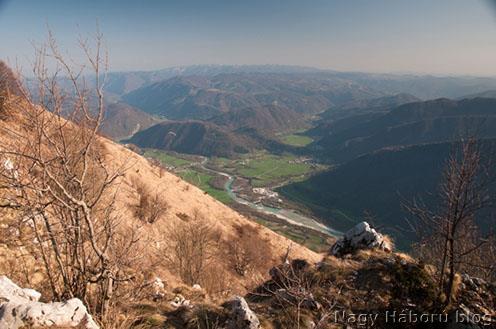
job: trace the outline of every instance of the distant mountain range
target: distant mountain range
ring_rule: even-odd
[[[195,66],[173,67],[159,70],[128,72],[110,72],[106,86],[107,92],[118,95],[123,95],[139,88],[172,78],[194,76],[212,77],[223,74],[283,74],[320,76],[321,79],[330,79],[343,81],[378,91],[386,95],[392,95],[402,93],[409,93],[421,99],[428,99],[444,97],[457,98],[467,95],[496,89],[496,78],[461,76],[447,76],[443,77],[428,75],[398,74],[379,74],[356,72],[342,72],[308,67],[277,65],[193,65]]]
[[[447,99],[424,103],[419,99],[430,95],[455,96],[466,95],[473,91],[474,95],[496,87],[496,79],[486,78],[417,76],[409,75],[389,75],[337,72],[309,68],[280,66],[214,66],[184,67],[148,72],[114,73],[110,75],[108,88],[118,95],[120,101],[149,114],[174,121],[204,121],[205,131],[217,131],[233,136],[225,139],[234,143],[223,152],[235,157],[235,150],[247,150],[263,148],[267,145],[281,149],[275,135],[315,126],[306,133],[319,140],[310,146],[320,156],[336,162],[342,162],[391,144],[388,140],[401,145],[446,141],[468,127],[482,125],[482,118],[473,117],[466,121],[467,113],[441,115],[437,117],[422,116],[422,106],[427,114],[432,109],[449,108],[453,103]],[[182,136],[174,143],[161,144],[161,148],[178,150],[187,149],[180,144],[189,138]],[[417,108],[418,118],[401,117],[406,112],[396,108],[409,105]],[[208,150],[197,148],[187,151],[207,155],[218,153],[208,146]],[[147,132],[139,136],[140,145],[157,145],[155,140],[146,141]],[[134,117],[128,120],[128,126],[147,128]],[[181,129],[180,134],[208,136],[194,133],[188,123],[188,129]],[[244,140],[245,147],[237,147],[239,138]],[[388,122],[394,114],[398,116],[397,121]],[[489,120],[483,124],[489,128],[494,124]],[[315,115],[322,117],[316,124]],[[163,125],[154,129],[165,129]]]
[[[187,127],[179,131],[179,135],[210,136],[201,132],[217,131],[234,144],[220,152],[234,157],[237,149],[243,151],[267,147],[284,151],[286,147],[277,141],[276,135],[313,127],[307,134],[322,140],[310,146],[327,157],[335,157],[335,153],[341,153],[336,160],[342,161],[370,151],[384,144],[370,136],[359,133],[350,133],[354,129],[360,130],[360,124],[380,120],[394,107],[405,104],[418,102],[422,99],[437,97],[448,97],[455,98],[469,94],[473,95],[490,90],[496,90],[496,79],[465,77],[444,77],[340,72],[306,67],[274,65],[198,65],[194,66],[167,68],[162,70],[135,72],[113,72],[109,74],[106,88],[108,101],[115,104],[108,107],[108,114],[103,133],[115,139],[128,137],[139,130],[148,128],[157,123],[155,117],[175,121],[155,128],[136,137],[142,145],[158,145],[156,140],[146,140],[146,136],[156,136],[158,130],[180,125]],[[177,141],[160,144],[162,148],[188,151],[206,155],[219,153],[209,146],[205,150],[200,147],[192,149],[182,146],[183,142],[189,140],[186,136],[180,136]],[[197,133],[192,130],[191,120],[198,121],[194,126],[202,130]],[[425,127],[408,127],[413,133]],[[403,144],[422,140],[412,137]],[[392,132],[382,138],[397,137]],[[321,120],[315,123],[316,115],[320,115]],[[244,146],[239,148],[239,140],[243,140]],[[348,143],[344,150],[339,143]],[[211,145],[200,141],[198,145]],[[183,125],[176,121],[187,121]],[[393,129],[384,125],[383,129]],[[435,122],[439,126],[445,123]],[[332,139],[328,136],[332,132]]]
[[[381,93],[339,79],[327,78],[311,74],[240,73],[238,74],[220,74],[213,77],[196,76],[182,77],[176,77],[140,88],[122,96],[124,101],[149,113],[156,114],[175,120],[182,119],[208,119],[220,114],[235,110],[273,105],[281,106],[305,115],[310,115],[321,112],[332,106],[340,105],[352,100],[381,96]]]
[[[408,93],[425,100],[439,98],[458,98],[469,94],[473,94],[496,89],[496,78],[490,77],[454,76],[440,76],[424,75],[402,74],[379,74],[339,72],[335,72],[334,75],[344,79],[346,79],[375,90],[379,90],[386,94],[391,95],[401,93]]]
[[[315,128],[307,133],[313,136],[325,136],[330,131],[337,132],[361,122],[379,118],[393,107],[435,97],[447,97],[456,98],[468,94],[473,95],[490,90],[496,90],[496,79],[468,77],[444,77],[340,72],[303,67],[268,65],[255,66],[249,65],[232,66],[226,65],[200,65],[145,72],[118,72],[109,74],[106,87],[113,101],[124,103],[149,114],[176,121],[200,120],[215,124],[224,130],[233,132],[241,128],[255,130],[263,136],[308,128],[318,113],[322,119]],[[128,120],[124,120],[125,112],[119,120],[128,122],[128,127],[146,127],[138,120],[143,120],[143,116],[130,115]],[[333,144],[324,138],[316,147],[323,147],[325,155],[336,149],[323,144]],[[358,146],[347,158],[361,154]]]
[[[211,122],[223,127],[233,130],[244,129],[253,129],[257,130],[265,135],[273,135],[275,131],[281,133],[295,130],[304,127],[306,123],[305,116],[289,108],[273,104],[263,106],[247,108],[236,109],[229,112],[218,115],[209,120]]]
[[[376,98],[358,99],[348,102],[341,106],[332,108],[319,115],[326,121],[331,121],[361,114],[381,112],[384,112],[394,107],[409,103],[421,101],[422,100],[410,94],[404,93],[390,95]]]
[[[461,137],[468,135],[475,135],[482,138],[496,137],[496,99],[482,98],[458,100],[440,99],[430,101],[409,103],[394,108],[384,113],[361,115],[331,122],[326,126],[320,126],[318,131],[314,129],[313,135],[321,134],[322,138],[314,143],[313,147],[319,150],[323,156],[337,162],[344,162],[354,158],[386,147],[403,146],[457,140]]]
[[[149,85],[155,82],[163,81],[174,77],[199,76],[214,76],[220,74],[249,73],[309,73],[322,72],[323,70],[317,68],[296,66],[278,65],[194,65],[190,66],[172,67],[158,70],[148,71],[122,72],[112,72],[108,74],[108,81],[106,85],[106,91],[115,94],[122,95],[129,92],[144,86]]]

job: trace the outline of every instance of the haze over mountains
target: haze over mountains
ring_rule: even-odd
[[[201,76],[178,77],[143,87],[124,95],[123,100],[150,113],[161,115],[171,119],[182,119],[186,118],[203,119],[209,119],[216,115],[238,109],[274,104],[290,108],[297,112],[308,114],[319,112],[324,108],[331,106],[333,100],[338,101],[338,97],[346,97],[345,94],[355,92],[365,98],[369,92],[362,92],[358,86],[345,86],[339,82],[308,78],[304,75],[252,73],[244,74],[222,74],[209,78]],[[337,96],[326,95],[326,92],[337,94]]]
[[[266,140],[271,146],[274,142],[274,134],[286,131],[303,129],[311,126],[316,114],[324,112],[321,117],[331,119],[318,122],[322,129],[327,129],[331,121],[341,118],[363,114],[366,119],[393,106],[434,97],[451,97],[456,98],[496,88],[496,79],[468,77],[443,77],[400,75],[388,75],[357,73],[347,73],[301,67],[271,65],[259,66],[232,66],[200,65],[189,67],[181,67],[149,72],[131,72],[111,73],[106,89],[117,99],[151,115],[170,120],[202,120],[219,126],[218,130],[234,132],[249,139]],[[138,125],[128,124],[133,128],[121,132],[121,136],[129,136]],[[147,124],[140,124],[140,129],[146,128]],[[249,142],[246,148],[252,148]]]
[[[363,217],[363,213],[367,211],[374,215],[377,223],[396,236],[408,241],[413,238],[400,205],[402,198],[424,197],[429,202],[435,202],[428,196],[435,190],[441,170],[454,141],[472,134],[480,138],[496,138],[496,79],[471,77],[444,77],[337,72],[310,68],[266,65],[268,66],[195,66],[148,72],[110,73],[107,88],[119,102],[109,107],[108,130],[112,131],[111,136],[129,137],[126,142],[135,144],[142,148],[151,148],[207,156],[233,158],[260,151],[279,154],[287,152],[312,158],[333,165],[332,169],[304,181],[281,187],[280,191],[288,198],[303,204],[332,226],[345,230]],[[295,133],[312,137],[313,142],[306,146],[292,146],[285,143],[282,136]]]
[[[154,83],[178,77],[189,77],[194,76],[207,78],[219,75],[246,75],[269,74],[278,75],[298,75],[320,80],[327,79],[369,88],[385,95],[392,95],[402,93],[408,93],[422,99],[429,99],[442,97],[455,98],[496,89],[496,79],[485,77],[457,76],[443,76],[400,74],[383,74],[352,72],[343,72],[306,67],[277,65],[197,65],[195,66],[175,67],[162,70],[133,72],[113,72],[108,75],[109,80],[106,88],[108,92],[119,95],[123,95],[139,88],[148,86]]]
[[[400,329],[496,329],[496,104],[495,27],[496,1],[439,0],[403,1],[200,0],[134,1],[0,0],[0,309],[0,329]]]

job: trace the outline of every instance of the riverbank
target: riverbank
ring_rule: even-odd
[[[267,206],[262,203],[255,203],[239,196],[233,188],[234,181],[237,177],[225,172],[219,171],[208,167],[208,159],[200,163],[201,168],[207,171],[226,177],[227,181],[224,185],[225,190],[231,198],[233,200],[237,203],[247,206],[262,214],[275,216],[275,217],[285,221],[289,224],[293,225],[302,226],[337,238],[343,234],[339,231],[335,230],[323,224],[311,217],[298,213],[298,211],[294,209],[283,208],[279,208]]]
[[[322,251],[328,248],[336,238],[343,234],[339,231],[331,228],[320,222],[315,218],[290,207],[282,200],[277,200],[273,202],[262,201],[253,197],[253,188],[250,183],[241,190],[236,182],[242,180],[247,181],[246,177],[241,177],[218,169],[218,158],[213,165],[207,157],[184,155],[154,150],[147,150],[146,154],[159,161],[170,170],[174,172],[214,197],[225,203],[242,214],[287,237],[316,251]],[[270,187],[258,186],[254,189],[264,189],[267,194],[272,191]]]

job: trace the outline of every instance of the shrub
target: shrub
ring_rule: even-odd
[[[161,197],[158,191],[153,191],[141,181],[137,178],[134,183],[138,197],[137,203],[133,205],[135,216],[141,220],[148,223],[153,223],[157,221],[168,209],[168,205],[166,201]]]
[[[400,262],[397,262],[392,265],[392,276],[394,284],[392,291],[392,297],[391,302],[393,307],[397,307],[401,308],[403,303],[408,300],[424,309],[431,309],[436,306],[438,291],[437,286],[432,277],[429,273],[423,266],[412,263],[401,264]]]
[[[260,237],[259,228],[248,224],[235,226],[236,234],[236,238],[228,242],[227,243],[228,257],[233,270],[240,276],[245,276],[250,270],[264,268],[266,264],[270,261],[270,256],[269,252],[270,248],[269,241]]]
[[[215,256],[218,254],[218,244],[221,234],[219,230],[211,224],[199,213],[195,211],[195,214],[189,221],[177,223],[169,227],[169,238],[166,244],[167,250],[163,250],[163,257],[173,271],[177,271],[183,282],[189,285],[199,284],[203,286],[208,273],[214,265]]]

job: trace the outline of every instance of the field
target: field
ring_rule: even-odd
[[[298,147],[302,147],[306,146],[312,142],[313,142],[313,139],[307,136],[296,134],[290,134],[292,135],[281,136],[281,141],[286,144]]]
[[[217,189],[212,186],[211,183],[215,177],[213,175],[207,174],[193,169],[189,169],[178,173],[183,179],[194,185],[198,187],[205,192],[216,199],[226,204],[232,203],[232,200],[226,191]]]
[[[264,154],[251,159],[246,159],[237,165],[237,173],[242,176],[250,178],[253,186],[266,186],[284,181],[294,177],[304,175],[310,173],[312,170],[312,165],[301,162],[296,157],[288,155],[284,156],[279,156],[267,154]]]
[[[150,149],[145,151],[145,156],[155,158],[165,165],[174,167],[174,172],[182,178],[221,202],[229,204],[242,213],[247,213],[258,222],[276,232],[283,235],[296,242],[305,245],[311,249],[319,252],[327,250],[330,245],[327,237],[317,232],[293,225],[289,225],[285,222],[272,218],[265,218],[248,207],[236,204],[224,189],[221,189],[222,182],[215,182],[220,176],[207,172],[195,165],[202,161],[193,156],[173,153]],[[312,164],[305,163],[298,157],[291,155],[274,155],[261,152],[262,153],[251,154],[240,159],[214,158],[209,159],[208,163],[209,167],[238,176],[250,178],[252,186],[268,186],[290,180],[295,182],[311,172],[319,168]]]
[[[191,155],[175,154],[153,149],[149,149],[144,152],[145,157],[150,157],[159,160],[163,165],[175,167],[174,172],[182,178],[192,184],[196,186],[211,196],[220,201],[227,204],[231,203],[232,200],[227,193],[222,189],[215,188],[212,183],[215,178],[214,176],[201,171],[201,169],[197,169],[192,166],[199,161],[194,159]]]
[[[176,156],[173,156],[163,151],[151,149],[147,149],[144,153],[144,156],[147,157],[153,158],[159,160],[163,165],[177,167],[188,165],[192,162]]]
[[[250,179],[252,187],[264,187],[276,185],[290,181],[292,182],[300,180],[309,174],[323,169],[323,165],[318,165],[293,155],[288,154],[284,155],[277,155],[261,152],[248,155],[236,160],[220,158],[213,158],[209,160],[209,166],[217,170],[227,172],[234,175],[244,177]]]

